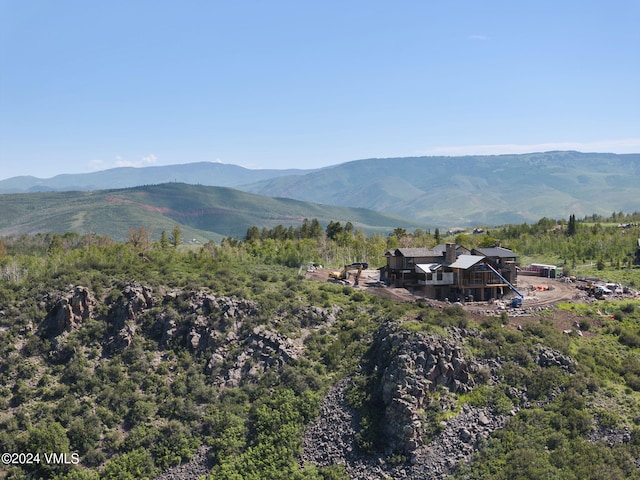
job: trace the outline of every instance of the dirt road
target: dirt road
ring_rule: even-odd
[[[525,295],[525,299],[524,304],[531,307],[546,306],[562,302],[574,300],[580,292],[574,284],[566,283],[560,280],[528,276],[518,276],[518,290]]]

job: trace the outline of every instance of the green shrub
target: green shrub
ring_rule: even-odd
[[[619,342],[631,348],[635,348],[640,347],[640,337],[638,334],[625,330],[623,330],[619,337]]]
[[[591,322],[588,320],[584,319],[579,322],[579,327],[581,331],[589,331],[591,327]]]
[[[621,306],[620,309],[623,312],[627,314],[632,314],[634,313],[636,309],[635,304],[634,304],[630,302]]]
[[[364,293],[359,291],[357,291],[351,295],[351,300],[357,302],[361,302],[365,301],[366,297]]]

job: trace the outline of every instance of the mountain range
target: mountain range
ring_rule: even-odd
[[[76,174],[62,174],[46,179],[30,176],[21,176],[0,180],[0,193],[25,193],[49,191],[94,190],[135,187],[136,186],[171,182],[233,187],[281,176],[312,172],[314,170],[304,170],[288,169],[284,170],[268,169],[248,169],[240,166],[211,162],[197,162],[193,163],[162,166],[150,166],[138,168],[130,167],[119,167],[90,173]]]
[[[138,168],[118,168],[86,174],[64,174],[47,179],[16,177],[0,181],[0,194],[22,193],[0,196],[0,234],[15,232],[33,232],[41,228],[53,228],[53,222],[58,219],[56,231],[61,228],[97,230],[103,225],[111,225],[110,232],[121,231],[116,225],[163,225],[177,222],[185,225],[194,236],[241,236],[250,225],[273,227],[276,223],[297,224],[304,218],[335,220],[348,219],[365,229],[372,230],[402,226],[427,228],[533,222],[542,217],[568,218],[571,213],[579,217],[594,213],[608,215],[615,211],[634,212],[640,208],[640,154],[581,153],[569,150],[529,154],[451,157],[376,158],[354,161],[314,170],[253,170],[234,165],[215,163],[198,163]],[[336,210],[331,207],[357,208],[361,210]],[[228,187],[221,190],[190,187]],[[127,198],[117,203],[107,198]],[[48,208],[33,207],[43,201]],[[110,190],[137,187],[115,193]],[[56,214],[44,215],[55,207]]]
[[[284,198],[270,198],[225,187],[216,187],[178,183],[167,183],[123,189],[61,192],[46,192],[0,195],[0,236],[24,234],[75,232],[81,234],[91,232],[121,241],[126,240],[131,228],[148,227],[156,239],[163,230],[169,234],[176,224],[180,225],[184,238],[189,241],[204,242],[210,240],[218,241],[225,237],[243,238],[249,226],[272,228],[278,225],[300,225],[304,219],[317,218],[323,226],[333,220],[345,223],[350,220],[354,226],[366,232],[388,232],[396,227],[417,228],[418,224],[392,215],[365,209],[324,205]]]
[[[427,225],[491,225],[537,221],[540,217],[566,218],[573,213],[579,217],[593,213],[609,214],[613,211],[636,211],[640,206],[640,154],[623,155],[573,152],[547,152],[522,155],[477,156],[457,157],[425,157],[359,160],[312,172],[294,176],[284,176],[258,182],[242,188],[261,195],[289,197],[332,204],[367,208],[390,213],[417,220]]]

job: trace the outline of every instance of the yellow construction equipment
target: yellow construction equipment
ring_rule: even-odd
[[[346,281],[350,271],[356,271],[355,275],[354,284],[355,286],[359,285],[359,278],[365,265],[361,264],[357,264],[355,265],[351,264],[349,265],[345,265],[342,270],[338,271],[333,271],[329,273],[329,280]]]

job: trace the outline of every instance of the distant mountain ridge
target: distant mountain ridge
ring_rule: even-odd
[[[615,211],[631,212],[640,210],[640,154],[583,153],[570,151],[555,151],[529,154],[450,157],[375,158],[354,161],[314,170],[252,170],[237,166],[217,163],[200,163],[138,168],[118,168],[87,174],[61,175],[45,180],[32,177],[17,177],[0,181],[0,193],[57,190],[61,191],[121,188],[170,182],[231,187],[267,197],[295,199],[328,205],[363,208],[387,213],[411,220],[424,228],[533,222],[542,217],[567,218],[571,214],[582,216],[594,213],[608,215]]]
[[[541,217],[566,218],[572,213],[579,216],[593,213],[610,214],[614,211],[636,211],[640,209],[640,154],[625,155],[571,152],[547,152],[521,155],[506,155],[451,157],[423,157],[357,160],[303,175],[287,176],[261,181],[242,188],[255,193],[270,196],[286,196],[305,200],[367,208],[391,213],[432,225],[442,226],[484,224],[490,225],[536,221]]]
[[[391,215],[364,209],[324,205],[290,199],[265,197],[230,188],[176,183],[168,183],[122,189],[62,192],[47,192],[0,195],[0,236],[42,233],[60,233],[73,232],[84,234],[91,232],[121,241],[126,240],[131,228],[146,227],[150,229],[153,237],[158,238],[162,230],[170,233],[176,224],[180,225],[185,239],[203,242],[210,240],[218,241],[225,237],[243,238],[250,226],[272,228],[278,226],[298,226],[306,219],[317,218],[323,226],[331,221],[352,222],[355,227],[367,232],[388,232],[396,227],[417,228],[419,224]]]
[[[0,193],[25,193],[43,191],[68,191],[73,190],[88,191],[105,189],[134,187],[142,185],[166,183],[171,182],[233,187],[286,175],[293,175],[301,173],[309,173],[314,170],[305,170],[289,169],[285,170],[269,169],[249,169],[235,165],[211,162],[197,162],[193,163],[162,166],[152,166],[136,168],[132,167],[120,167],[90,173],[76,174],[62,174],[46,179],[29,176],[14,177],[0,181]]]

